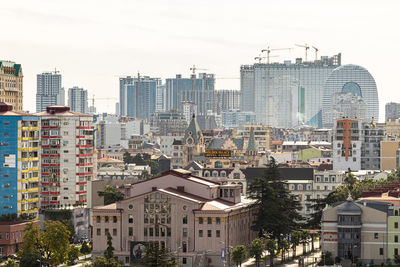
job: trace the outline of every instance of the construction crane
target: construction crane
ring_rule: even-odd
[[[319,49],[314,46],[311,47],[315,50],[315,60],[319,59],[318,58],[318,53]]]
[[[190,69],[192,72],[192,74],[195,74],[195,71],[198,70],[209,70],[207,69],[197,68],[194,64]]]
[[[260,53],[259,56],[254,58],[254,60],[258,60],[258,63],[261,63],[262,59],[268,58],[266,57],[262,57]],[[269,56],[270,58],[273,57],[280,57],[277,55],[273,56]]]
[[[271,63],[270,62],[269,58],[273,56],[270,56],[271,51],[286,50],[290,50],[293,48],[278,48],[270,49],[269,45],[267,48],[268,49],[262,49],[261,52],[267,52],[267,64]]]
[[[305,48],[305,61],[307,62],[308,49],[310,48],[307,44],[303,45],[297,44],[295,44],[296,46]]]
[[[94,94],[93,95],[93,96],[94,97],[90,98],[87,99],[92,101],[92,106],[95,107],[95,100],[118,100],[118,98],[109,97],[105,98],[96,98]]]

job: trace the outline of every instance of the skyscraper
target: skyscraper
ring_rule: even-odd
[[[46,72],[37,75],[37,83],[36,106],[36,112],[40,112],[45,110],[47,106],[58,105],[64,105],[65,99],[65,92],[62,87],[62,75],[57,71],[52,72]]]
[[[231,110],[240,109],[241,99],[241,95],[239,90],[215,90],[214,94],[215,110],[218,115],[221,115],[222,113],[223,112]]]
[[[322,120],[321,113],[322,107],[323,87],[331,72],[341,64],[341,53],[330,58],[323,56],[320,60],[316,60],[312,62],[303,62],[301,58],[297,58],[295,63],[288,61],[281,63],[272,63],[268,64],[260,63],[256,63],[252,65],[241,65],[241,90],[242,100],[241,102],[243,111],[254,111],[258,122],[272,126],[283,127],[291,127],[304,124],[315,126],[322,126]]]
[[[11,61],[0,61],[0,102],[4,102],[12,106],[14,111],[21,112],[23,109],[23,77],[21,64],[17,64]]]
[[[69,89],[68,94],[68,104],[71,110],[77,112],[86,114],[89,110],[88,109],[88,95],[87,90],[85,90],[76,86],[73,86],[75,87]]]
[[[161,84],[161,78],[152,78],[148,76],[139,76],[133,78],[129,76],[124,78],[120,78],[120,115],[124,116],[128,116],[138,118],[145,118],[149,120],[152,113],[156,111],[157,95],[157,91]]]
[[[12,214],[27,215],[38,217],[39,173],[39,117],[28,114],[13,111],[11,106],[0,101],[0,175],[1,179],[0,184],[1,189],[0,192],[0,215]]]
[[[400,117],[400,103],[390,102],[385,105],[385,121],[399,119]]]
[[[197,106],[197,114],[202,115],[206,115],[208,110],[215,111],[215,97],[214,93],[215,87],[215,79],[214,74],[199,73],[197,78],[195,74],[191,74],[190,78],[182,78],[182,75],[178,74],[177,73],[176,78],[172,78],[166,79],[166,110],[178,110],[183,111],[182,103],[187,101],[192,102]]]
[[[375,81],[371,74],[363,67],[355,65],[344,65],[335,69],[329,76],[324,85],[323,96],[322,109],[323,127],[330,127],[334,125],[334,121],[330,117],[332,113],[332,99],[334,99],[333,95],[339,93],[347,93],[359,97],[365,104],[365,117],[359,122],[369,122],[373,117],[375,121],[379,121],[379,103],[377,89]]]

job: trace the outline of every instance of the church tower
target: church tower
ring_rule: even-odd
[[[185,131],[185,133],[183,141],[183,155],[182,166],[184,167],[193,161],[194,157],[202,155],[205,151],[205,147],[203,135],[201,130],[198,124],[194,113],[191,121],[188,127]]]

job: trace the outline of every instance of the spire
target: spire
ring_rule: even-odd
[[[191,144],[189,145],[201,143],[203,142],[203,136],[200,128],[198,124],[196,119],[195,114],[193,114],[192,119],[187,129],[185,130],[184,141],[185,144]]]
[[[255,156],[257,154],[257,150],[255,140],[254,131],[253,127],[251,127],[250,132],[250,136],[247,147],[247,155],[250,155]]]

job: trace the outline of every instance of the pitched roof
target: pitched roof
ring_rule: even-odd
[[[183,139],[186,144],[189,137],[192,137],[195,145],[196,144],[203,138],[203,136],[201,130],[196,119],[195,115],[194,113],[191,121],[188,127],[185,131],[184,139]]]

